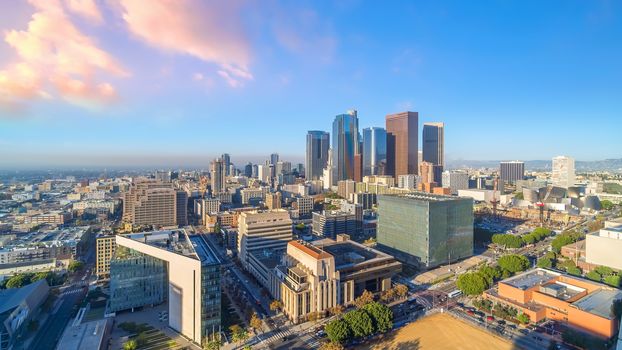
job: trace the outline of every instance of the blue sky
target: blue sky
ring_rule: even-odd
[[[562,153],[583,161],[622,157],[622,4],[615,1],[342,1],[230,2],[153,0],[149,8],[128,0],[33,0],[29,2],[0,1],[0,167],[124,165],[201,165],[220,153],[229,152],[235,162],[264,159],[274,151],[294,161],[302,161],[306,130],[329,130],[334,116],[354,107],[359,111],[360,127],[383,126],[385,114],[406,110],[419,111],[420,121],[443,121],[446,125],[446,159],[547,159]]]

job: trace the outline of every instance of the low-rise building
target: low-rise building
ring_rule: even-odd
[[[0,291],[0,350],[6,350],[14,348],[15,345],[19,345],[19,343],[27,331],[28,325],[31,320],[35,319],[39,312],[40,306],[44,303],[48,296],[49,292],[49,287],[45,279],[43,279],[19,288],[11,288]]]
[[[588,234],[586,235],[585,252],[585,260],[588,264],[601,265],[607,266],[615,269],[622,270],[622,225],[618,224],[617,226],[610,224],[609,227],[604,228],[595,233]]]

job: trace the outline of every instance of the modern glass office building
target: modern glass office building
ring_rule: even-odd
[[[322,178],[324,168],[325,168],[328,162],[328,151],[330,147],[330,136],[328,132],[313,130],[312,131],[308,131],[306,141],[306,153],[305,176],[306,180],[317,180]]]
[[[169,326],[197,344],[201,344],[202,340],[220,332],[221,315],[220,262],[213,250],[201,235],[189,236],[184,229],[136,233],[115,237],[117,247],[110,264],[110,297],[107,313],[113,313],[138,307],[156,305],[166,301],[169,309]]]
[[[358,119],[356,110],[351,110],[345,114],[337,115],[333,123],[332,145],[333,183],[330,185],[335,185],[339,180],[354,179],[355,173],[355,162],[354,158],[355,154],[359,154],[359,142]]]
[[[363,176],[376,175],[384,175],[387,159],[387,136],[385,128],[375,127],[371,127],[363,129]]]
[[[377,240],[380,249],[389,252],[402,262],[422,268],[431,268],[468,257],[473,255],[473,200],[469,198],[463,198],[416,192],[411,194],[397,195],[378,195],[378,215]]]

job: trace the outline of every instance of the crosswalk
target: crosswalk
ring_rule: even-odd
[[[70,290],[66,290],[61,293],[60,296],[63,296],[73,294],[79,293],[83,290],[79,289],[72,289]]]
[[[289,329],[285,330],[275,330],[268,338],[263,340],[262,344],[269,344],[277,340],[283,339],[285,337],[289,337],[289,335],[293,333],[290,331],[292,330]]]

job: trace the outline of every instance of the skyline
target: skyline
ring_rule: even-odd
[[[475,160],[548,159],[561,154],[580,160],[619,158],[620,141],[615,128],[622,108],[619,96],[622,91],[622,49],[616,40],[622,33],[619,3],[566,1],[550,2],[495,2],[489,5],[450,3],[394,3],[391,8],[370,2],[317,3],[311,2],[257,4],[249,2],[208,3],[184,0],[177,8],[167,8],[162,0],[147,10],[123,1],[0,2],[0,168],[34,168],[52,165],[72,167],[88,166],[161,165],[174,161],[173,166],[206,162],[226,151],[235,159],[264,159],[276,151],[285,159],[303,162],[307,130],[330,131],[334,117],[354,107],[359,113],[360,128],[383,127],[385,115],[409,110],[419,113],[419,140],[424,122],[445,122],[445,152],[447,161],[466,159]],[[154,32],[148,19],[157,17],[166,23],[167,33]],[[44,29],[54,27],[56,36]]]

